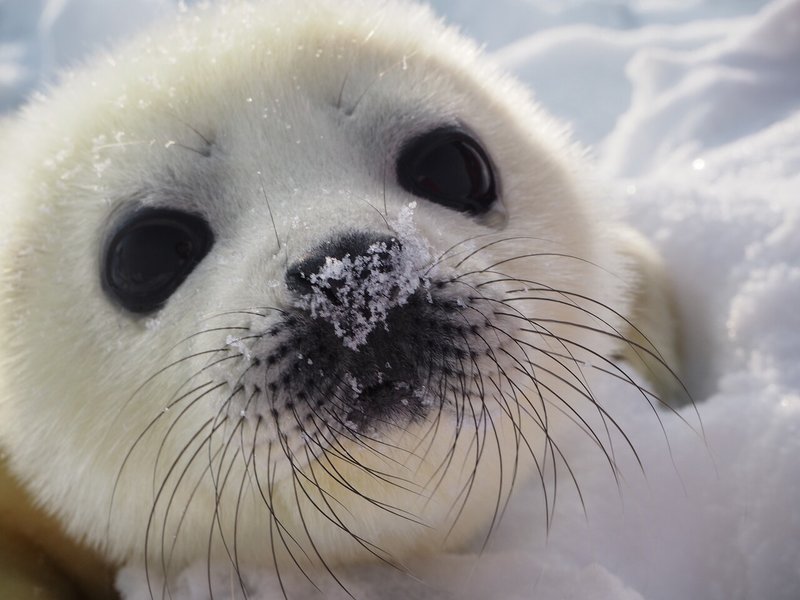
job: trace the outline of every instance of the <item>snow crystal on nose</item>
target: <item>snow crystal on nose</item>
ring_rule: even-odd
[[[386,319],[393,308],[406,304],[409,298],[421,288],[427,290],[430,283],[422,268],[429,263],[430,255],[426,242],[420,235],[413,222],[413,213],[416,203],[411,203],[400,211],[397,221],[390,224],[397,235],[397,240],[376,242],[369,247],[364,255],[352,256],[348,254],[341,258],[327,257],[325,263],[318,271],[307,276],[313,290],[298,301],[297,306],[309,311],[313,317],[329,322],[345,347],[356,350],[366,343],[368,335],[381,324],[388,330]]]

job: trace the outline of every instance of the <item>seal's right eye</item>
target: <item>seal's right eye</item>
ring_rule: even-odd
[[[214,240],[210,226],[201,216],[170,209],[147,208],[137,210],[126,218],[107,243],[103,259],[101,276],[104,290],[124,308],[133,313],[149,313],[158,310],[183,282],[210,250]]]

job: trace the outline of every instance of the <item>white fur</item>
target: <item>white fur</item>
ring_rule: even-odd
[[[273,569],[269,514],[240,457],[234,461],[215,516],[214,480],[204,469],[229,436],[220,434],[177,482],[189,459],[182,451],[227,397],[224,388],[196,403],[167,436],[183,405],[165,411],[208,360],[202,356],[159,371],[191,353],[240,343],[223,330],[189,338],[193,333],[236,321],[213,316],[248,307],[285,306],[290,302],[283,281],[284,268],[332,233],[356,226],[385,232],[384,202],[390,221],[415,200],[413,226],[435,257],[465,239],[483,235],[463,248],[480,248],[484,239],[517,238],[475,254],[458,271],[472,271],[518,255],[544,255],[505,262],[502,272],[589,297],[599,304],[551,292],[552,302],[517,302],[527,316],[597,325],[599,321],[566,305],[573,303],[601,312],[609,331],[622,331],[631,295],[627,262],[587,193],[580,154],[570,147],[560,127],[533,104],[524,90],[481,58],[475,46],[435,20],[426,8],[399,2],[317,0],[277,2],[233,2],[190,12],[66,77],[61,87],[24,109],[0,144],[0,186],[4,211],[0,236],[0,438],[14,469],[41,503],[57,514],[72,535],[89,540],[114,561],[141,561],[154,499],[167,481],[149,527],[150,569],[176,569],[206,557],[210,536],[213,560],[227,561],[235,530],[237,559],[242,563]],[[363,500],[311,465],[299,465],[318,485],[299,492],[276,456],[273,511],[304,550],[289,545],[300,562],[333,565],[374,558],[313,506],[341,502],[340,520],[391,560],[459,544],[486,533],[498,501],[509,492],[520,427],[540,461],[554,459],[536,419],[520,414],[515,428],[500,406],[488,410],[500,436],[487,439],[469,502],[450,531],[475,452],[473,435],[461,435],[440,486],[430,486],[455,440],[455,418],[443,418],[424,457],[412,451],[432,426],[430,422],[381,432],[389,446],[380,454],[352,443],[348,449],[366,465],[409,482],[395,487],[341,460],[334,465],[353,486],[413,517],[407,520]],[[101,243],[114,214],[134,198],[152,206],[165,202],[204,214],[214,226],[218,244],[158,314],[150,318],[131,317],[108,300],[99,283]],[[500,174],[502,206],[483,219],[472,218],[407,194],[396,184],[392,162],[404,140],[432,126],[462,122],[482,141]],[[557,394],[569,394],[584,416],[597,411],[571,388],[543,371],[536,374],[554,390],[544,393],[520,375],[516,384],[538,404],[542,392],[551,408],[547,432],[558,439]],[[548,321],[548,330],[610,356],[619,343],[611,337]],[[211,369],[213,381],[236,380],[242,366]],[[564,351],[553,339],[516,331],[520,339]],[[523,451],[521,478],[537,472]],[[290,569],[291,558],[275,544],[279,566]],[[190,150],[205,147],[204,137],[213,142],[209,158]],[[213,465],[224,477],[239,438],[221,466]],[[453,269],[466,252],[460,251],[442,268]],[[518,323],[510,319],[500,324],[513,332]],[[269,458],[257,453],[257,461],[264,469]]]

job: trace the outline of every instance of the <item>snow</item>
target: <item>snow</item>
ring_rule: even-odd
[[[75,65],[91,51],[111,45],[126,35],[145,25],[172,8],[172,0],[0,0],[0,113],[18,104],[30,93],[52,78],[57,69]]]
[[[532,512],[542,504],[536,487],[523,488],[484,555],[445,555],[412,567],[423,584],[376,566],[343,575],[356,598],[439,598],[672,600],[676,598],[797,600],[800,592],[800,220],[800,1],[646,0],[503,0],[496,2],[441,0],[433,4],[488,46],[489,52],[532,87],[540,101],[553,113],[571,123],[577,140],[587,145],[630,221],[660,247],[676,286],[689,368],[685,378],[698,403],[705,437],[681,421],[697,422],[689,406],[676,416],[661,412],[667,443],[647,406],[606,380],[593,383],[640,451],[645,473],[625,464],[619,487],[589,447],[581,464],[575,464],[586,505],[586,515],[574,491],[560,490],[555,518],[548,531]],[[122,0],[0,1],[0,108],[15,105],[23,95],[91,47],[108,42],[166,10],[167,1]],[[194,588],[201,598],[206,591],[204,566],[193,578],[191,568],[181,579],[186,595]],[[119,585],[134,590],[135,568],[123,572]],[[275,585],[266,574],[252,584],[263,591]],[[227,576],[221,573],[217,581],[226,590]],[[332,589],[328,597],[346,597]]]
[[[297,306],[308,311],[313,317],[322,319],[332,324],[335,333],[346,347],[356,351],[366,343],[369,333],[379,326],[384,326],[390,310],[403,305],[421,288],[426,289],[429,285],[429,279],[423,268],[430,262],[430,254],[424,240],[413,224],[413,213],[416,203],[412,202],[400,210],[396,222],[389,222],[397,236],[389,241],[374,242],[362,255],[335,257],[326,257],[325,263],[314,272],[300,274],[310,285],[311,291],[298,299]]]

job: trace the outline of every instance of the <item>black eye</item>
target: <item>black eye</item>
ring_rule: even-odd
[[[159,309],[187,277],[208,252],[213,244],[213,235],[207,222],[199,216],[170,209],[140,209],[128,217],[117,230],[106,247],[102,267],[102,281],[104,289],[126,309],[135,313],[148,313]]]
[[[398,182],[404,189],[415,195],[461,212],[477,215],[486,213],[497,198],[495,180],[490,162],[485,152],[475,140],[461,130],[450,128],[435,129],[412,140],[402,149],[397,165]]]

